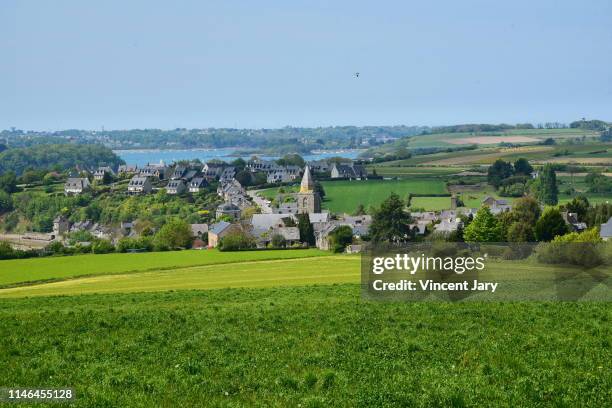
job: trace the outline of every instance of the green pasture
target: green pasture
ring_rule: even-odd
[[[220,252],[216,250],[195,250],[126,254],[82,255],[8,260],[0,260],[0,286],[6,286],[29,282],[64,279],[87,275],[101,275],[154,270],[210,265],[229,264],[237,262],[244,262],[324,256],[330,253],[314,249],[302,250],[293,250],[226,252]],[[223,268],[231,268],[230,264]]]
[[[395,177],[404,178],[417,177],[440,176],[445,176],[455,174],[468,169],[467,167],[447,167],[441,166],[437,167],[433,166],[395,166],[397,167],[383,165],[386,163],[381,163],[381,165],[374,165],[368,168],[368,172],[371,174],[374,169],[379,176],[388,177]]]
[[[192,289],[218,289],[222,288],[288,286],[315,284],[354,283],[359,281],[360,257],[353,255],[334,255],[336,256],[251,261],[252,257],[247,258],[243,261],[234,260],[234,263],[216,264],[139,272],[120,275],[103,274],[96,276],[78,278],[34,285],[0,289],[0,297],[67,295],[101,293],[138,292]],[[238,258],[241,252],[232,252]]]
[[[352,213],[362,203],[367,209],[371,206],[377,206],[389,196],[393,192],[397,193],[404,200],[409,193],[418,194],[441,194],[448,193],[445,183],[442,179],[436,178],[416,178],[418,179],[381,180],[326,181],[322,182],[326,195],[325,199],[323,202],[323,207],[335,213]]]
[[[245,406],[306,407],[459,407],[523,406],[608,407],[612,385],[610,345],[612,310],[608,303],[537,302],[487,303],[414,303],[362,301],[358,284],[337,285],[254,289],[234,289],[3,299],[0,314],[0,378],[4,386],[74,387],[76,396],[73,407],[110,407]]]
[[[586,131],[579,129],[511,129],[504,131],[478,132],[478,133],[467,132],[445,133],[441,133],[412,136],[408,143],[408,148],[448,147],[458,146],[457,144],[449,143],[448,140],[461,139],[475,137],[498,136],[525,136],[540,139],[552,138],[561,140],[569,138],[582,138],[583,136],[590,138],[598,136],[598,132]]]

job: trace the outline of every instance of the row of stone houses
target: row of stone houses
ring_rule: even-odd
[[[254,214],[250,219],[239,222],[220,221],[210,227],[208,231],[208,246],[212,248],[216,247],[224,236],[233,233],[242,233],[251,236],[260,248],[267,247],[275,235],[281,235],[288,245],[300,244],[300,235],[297,217],[293,214]],[[351,228],[355,237],[360,238],[368,234],[372,218],[368,215],[358,216],[345,215],[333,220],[329,213],[309,213],[309,219],[313,229],[317,248],[329,250],[329,235],[337,228],[345,225]]]

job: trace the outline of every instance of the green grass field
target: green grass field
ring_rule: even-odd
[[[83,277],[42,284],[0,289],[0,298],[9,297],[62,295],[131,292],[140,292],[191,289],[218,289],[223,288],[289,286],[313,284],[354,283],[359,281],[360,274],[359,263],[360,257],[353,255],[343,255],[271,260],[260,260],[254,261],[252,256],[245,258],[241,252],[233,252],[234,258],[231,263],[219,264],[211,263],[205,266],[188,267],[123,274],[105,274],[89,277]],[[60,279],[65,276],[58,272],[52,278]],[[62,258],[55,258],[56,262]]]
[[[0,260],[0,287],[19,283],[70,278],[87,275],[100,275],[153,270],[158,270],[207,265],[214,265],[238,262],[324,256],[330,253],[314,249],[307,250],[248,251],[240,252],[221,252],[214,250],[194,251],[196,250],[182,251],[124,254],[88,255],[82,255],[59,257],[35,258],[20,260]]]
[[[362,300],[358,284],[285,288],[245,289],[4,299],[0,311],[0,373],[2,386],[74,387],[76,395],[75,407],[277,406],[342,407],[413,406],[417,407],[514,406],[608,406],[612,387],[610,344],[612,311],[608,303],[413,303],[373,302]]]
[[[374,168],[379,176],[388,177],[410,178],[436,176],[445,176],[455,174],[467,169],[467,167],[461,168],[462,167],[426,166],[413,166],[405,167],[397,166],[399,167],[379,165],[373,165],[367,169],[370,174]]]
[[[551,138],[561,140],[569,138],[580,138],[584,136],[591,138],[598,135],[598,132],[586,131],[579,129],[512,129],[504,131],[497,131],[473,133],[468,132],[446,133],[439,133],[427,135],[413,136],[408,143],[408,148],[448,147],[458,146],[448,142],[457,139],[461,139],[473,137],[500,136],[525,136],[537,139],[542,139]]]
[[[370,206],[377,206],[389,196],[393,191],[405,199],[408,193],[427,194],[440,194],[449,193],[446,189],[445,183],[442,179],[432,178],[419,178],[417,179],[351,181],[345,181],[323,182],[326,195],[325,199],[323,203],[323,207],[333,212],[340,213],[352,213],[361,203],[367,208]]]

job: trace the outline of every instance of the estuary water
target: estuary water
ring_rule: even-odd
[[[235,149],[229,148],[223,149],[185,149],[169,150],[153,149],[131,150],[115,150],[113,151],[128,164],[142,166],[151,163],[159,163],[162,161],[167,164],[182,160],[190,160],[199,159],[204,162],[214,159],[223,160],[229,162],[239,157],[234,154]],[[306,161],[317,160],[333,157],[341,157],[355,159],[364,150],[340,150],[338,151],[322,151],[307,155],[302,155]],[[275,156],[255,155],[264,160],[271,160],[276,159],[280,156]],[[249,159],[252,155],[241,156],[244,160]]]

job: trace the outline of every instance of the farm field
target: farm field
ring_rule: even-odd
[[[445,183],[442,179],[434,178],[418,178],[410,180],[406,179],[392,180],[339,181],[326,181],[322,183],[326,193],[326,197],[322,204],[323,208],[339,213],[353,213],[358,206],[362,204],[367,208],[370,206],[377,206],[389,196],[393,192],[397,193],[404,200],[408,193],[425,194],[444,194],[448,193]]]
[[[220,252],[216,250],[197,250],[125,254],[84,255],[6,260],[0,261],[0,287],[20,283],[64,279],[87,275],[101,275],[196,266],[227,264],[235,262],[250,262],[266,260],[324,256],[329,255],[329,252],[313,249],[303,250],[294,250],[225,252]]]
[[[462,144],[462,139],[476,138],[485,140],[473,142],[483,144],[495,144],[500,142],[499,138],[509,139],[508,142],[512,140],[511,138],[528,138],[521,141],[520,139],[515,141],[517,143],[524,143],[528,141],[537,141],[552,138],[561,141],[568,138],[595,137],[598,133],[590,131],[585,131],[581,129],[510,129],[505,131],[480,132],[476,133],[468,132],[440,133],[424,135],[414,136],[409,140],[407,147],[412,148],[445,147],[450,147],[458,144]],[[486,138],[491,138],[491,143],[487,143]]]
[[[323,257],[251,261],[236,261],[232,263],[149,271],[125,274],[103,275],[65,280],[43,284],[0,289],[0,298],[9,297],[63,295],[106,293],[141,292],[192,289],[218,289],[223,288],[289,286],[313,284],[354,283],[358,282],[360,277],[360,258],[355,255],[332,255]],[[240,252],[233,252],[232,255],[240,255]]]
[[[583,157],[586,161],[607,162],[612,155],[611,145],[595,142],[570,145],[564,144],[551,146],[533,145],[514,147],[481,147],[476,150],[467,150],[437,153],[428,155],[417,155],[407,159],[387,162],[376,164],[377,168],[389,166],[422,165],[428,167],[436,167],[467,166],[471,164],[490,164],[499,158],[506,160],[513,161],[521,157],[534,161],[542,162],[546,160],[562,159],[575,161]]]
[[[172,292],[3,299],[0,316],[0,371],[3,384],[22,385],[44,384],[48,387],[75,387],[77,398],[74,407],[107,406],[138,407],[163,406],[300,406],[304,407],[441,406],[606,406],[612,387],[609,340],[612,311],[608,303],[413,303],[373,302],[361,300],[359,284],[321,286]]]
[[[374,168],[379,176],[388,177],[411,178],[422,176],[426,177],[429,176],[443,176],[455,174],[468,169],[467,167],[455,167],[433,166],[428,167],[426,166],[415,166],[397,167],[378,165],[373,165],[367,170],[371,173]]]

